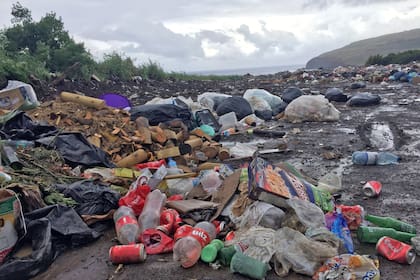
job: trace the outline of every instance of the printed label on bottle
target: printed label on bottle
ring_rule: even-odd
[[[129,224],[138,224],[137,220],[133,217],[129,216],[124,216],[117,220],[117,221],[115,225],[117,233],[124,225]]]
[[[191,231],[191,236],[195,238],[200,243],[202,247],[204,247],[211,242],[210,238],[211,239],[209,234],[204,230],[200,228],[193,228],[192,233]]]

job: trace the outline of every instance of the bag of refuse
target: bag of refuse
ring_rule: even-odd
[[[347,254],[344,254],[330,258],[326,261],[323,266],[318,269],[312,279],[317,280],[336,280],[359,279],[379,280],[380,278],[379,263],[377,259],[373,259],[369,256],[365,255]]]
[[[245,210],[244,214],[239,217],[241,221],[239,227],[242,228],[246,228],[259,225],[263,227],[274,229],[280,229],[282,221],[285,215],[284,211],[279,208],[267,203],[260,201],[255,201]]]
[[[364,93],[359,93],[353,96],[348,100],[346,104],[350,106],[366,106],[377,105],[379,104],[381,99],[379,95],[373,94],[369,92],[362,92]]]
[[[188,100],[181,96],[175,98],[173,97],[167,98],[165,99],[160,97],[156,97],[149,101],[144,104],[147,105],[152,105],[169,104],[176,105],[183,108],[189,108],[188,102],[190,101],[191,103],[193,102],[191,98]]]
[[[246,90],[243,96],[251,105],[252,107],[253,102],[250,100],[264,100],[270,106],[271,110],[273,112],[273,116],[281,112],[286,108],[287,104],[287,103],[283,101],[281,97],[275,95],[265,90],[261,89],[250,89]],[[260,111],[263,109],[259,108],[254,108],[253,106],[254,111],[256,110]]]
[[[296,123],[296,122],[315,121],[338,121],[339,119],[340,113],[324,96],[320,95],[305,95],[299,97],[291,102],[286,108],[285,113],[285,117],[288,121]]]
[[[40,105],[37,99],[37,97],[31,85],[24,83],[19,81],[9,80],[6,87],[0,91],[0,109],[7,110],[24,110],[22,111],[34,109]]]
[[[203,107],[215,111],[218,106],[226,99],[232,96],[230,95],[214,92],[204,92],[204,93],[197,96],[197,102]]]
[[[274,259],[274,267],[276,274],[282,277],[287,276],[291,268],[294,272],[310,276],[314,275],[318,268],[328,259],[338,254],[337,248],[332,247],[325,243],[310,239],[300,232],[287,227],[283,227],[275,232],[275,245],[276,251]]]
[[[298,88],[296,87],[289,87],[285,89],[282,94],[282,100],[284,100],[284,102],[289,103],[293,101],[295,99],[305,94],[304,93],[304,92]]]
[[[266,100],[260,98],[258,97],[252,96],[246,99],[249,103],[256,116],[264,120],[270,120],[272,117],[273,113],[269,104]]]
[[[342,102],[346,102],[348,98],[347,95],[345,95],[341,89],[337,88],[330,88],[326,90],[325,96],[329,101]]]
[[[131,116],[131,120],[135,120],[139,117],[144,117],[148,119],[150,125],[154,126],[164,122],[171,121],[175,119],[181,119],[184,124],[189,128],[193,127],[192,117],[192,113],[188,106],[186,108],[172,104],[156,104],[152,105],[141,105],[133,107],[130,111]]]
[[[15,257],[13,256],[0,266],[0,280],[5,280],[16,279],[14,280],[27,279],[33,277],[41,272],[46,270],[57,257],[68,248],[80,246],[91,242],[99,238],[101,234],[87,226],[75,210],[69,207],[57,205],[52,205],[31,212],[25,215],[25,222],[27,226],[27,234],[17,246],[18,247],[28,242],[32,245],[32,251],[30,255],[25,257]]]
[[[54,185],[54,188],[65,195],[65,196],[70,197],[75,200],[79,204],[74,209],[81,215],[100,215],[108,213],[111,209],[117,209],[119,205],[118,204],[120,197],[119,193],[113,190],[108,186],[98,181],[88,180],[81,180],[68,185],[62,184],[58,184]]]
[[[287,214],[283,220],[282,227],[287,227],[292,228],[299,231],[303,233],[312,228],[321,228],[326,226],[325,217],[323,211],[315,204],[305,200],[300,199],[296,197],[292,197],[286,201],[287,204],[291,209]]]
[[[226,99],[222,103],[217,106],[216,112],[218,116],[220,116],[226,114],[230,112],[235,112],[236,115],[239,120],[253,113],[251,106],[247,100],[242,97],[236,96],[232,97],[230,97]]]

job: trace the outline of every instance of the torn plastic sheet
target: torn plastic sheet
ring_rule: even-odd
[[[12,279],[17,280],[30,278],[46,270],[55,259],[66,249],[70,247],[75,247],[92,242],[98,238],[101,234],[88,227],[74,209],[65,206],[53,205],[36,210],[25,215],[25,222],[27,226],[28,233],[22,241],[18,243],[16,250],[26,242],[32,243],[32,252],[30,256],[19,258],[9,258],[4,264],[0,266],[0,280],[8,280]]]
[[[75,167],[79,165],[90,167],[99,167],[97,166],[107,167],[111,168],[115,166],[109,159],[106,153],[102,150],[93,145],[80,133],[76,133],[66,132],[67,133],[62,133],[57,136],[53,136],[45,137],[41,139],[37,140],[37,142],[47,146],[47,148],[52,148],[56,149],[65,160],[71,167]]]

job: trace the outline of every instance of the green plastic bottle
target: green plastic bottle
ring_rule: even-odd
[[[236,251],[235,247],[233,245],[231,246],[225,247],[221,249],[218,253],[217,259],[219,260],[221,264],[225,266],[229,266],[232,258],[235,255]]]
[[[371,215],[365,215],[365,220],[366,220],[374,224],[379,227],[390,228],[392,228],[398,231],[412,233],[416,234],[416,228],[412,225],[401,221],[391,217],[383,217]]]
[[[213,239],[210,244],[207,245],[202,249],[201,254],[201,259],[203,262],[210,263],[214,262],[216,259],[219,250],[220,251],[224,246],[224,242],[218,239]]]
[[[269,268],[268,264],[262,262],[258,260],[251,257],[245,255],[241,252],[236,252],[231,261],[230,268],[233,273],[236,272],[254,279],[264,279],[266,275]]]
[[[357,236],[359,240],[359,241],[367,243],[376,243],[381,237],[386,236],[393,238],[402,242],[410,244],[410,240],[411,238],[416,236],[416,234],[409,233],[405,232],[396,231],[395,229],[390,228],[374,227],[360,226],[357,231]]]

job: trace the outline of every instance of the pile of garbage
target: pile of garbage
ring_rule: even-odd
[[[305,122],[339,121],[340,114],[333,102],[347,102],[348,106],[376,105],[380,102],[379,96],[361,92],[348,98],[341,89],[331,88],[323,94],[306,94],[298,87],[288,87],[280,97],[262,89],[248,89],[241,97],[214,92],[204,92],[195,101],[182,97],[153,100],[140,106],[113,106],[105,100],[67,92],[62,92],[57,100],[40,105],[30,85],[17,83],[0,92],[4,101],[0,144],[2,159],[0,198],[0,274],[13,279],[30,278],[47,269],[57,256],[68,248],[76,247],[97,240],[112,222],[119,244],[110,248],[109,257],[113,264],[147,263],[147,255],[173,254],[173,260],[186,269],[201,261],[209,264],[214,268],[229,267],[231,272],[239,273],[254,279],[264,279],[271,269],[282,278],[292,271],[318,279],[380,279],[379,259],[355,252],[351,231],[355,231],[359,241],[376,244],[379,255],[397,262],[413,264],[419,244],[415,226],[396,219],[366,213],[361,205],[343,205],[336,202],[334,196],[341,188],[341,175],[329,174],[317,181],[286,162],[272,163],[262,158],[260,149],[241,146],[229,148],[222,145],[219,140],[241,133],[281,138],[287,134],[266,124],[271,121]],[[391,153],[356,151],[352,158],[354,165],[381,165],[398,164],[399,157]],[[365,185],[367,197],[378,197],[381,190],[380,183],[372,181]],[[30,242],[32,252],[22,256],[21,249]],[[241,164],[233,164],[235,157]]]

